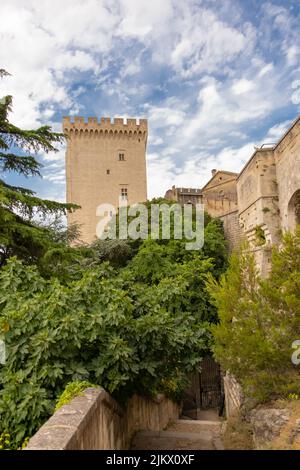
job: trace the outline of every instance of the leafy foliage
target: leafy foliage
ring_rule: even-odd
[[[125,265],[127,261],[133,257],[134,253],[133,247],[129,240],[122,240],[118,239],[114,240],[100,240],[100,239],[92,244],[92,249],[94,250],[95,254],[100,261],[109,261],[112,266],[117,267],[121,267]]]
[[[292,364],[291,357],[293,352],[292,343],[300,337],[300,227],[294,234],[285,234],[282,248],[273,248],[272,269],[270,276],[266,279],[259,278],[253,257],[249,252],[245,251],[240,256],[234,255],[231,259],[229,270],[222,278],[220,283],[213,279],[209,280],[209,290],[219,313],[220,323],[212,326],[215,343],[213,347],[214,354],[225,370],[230,370],[243,385],[246,395],[260,401],[283,396],[299,392],[300,380],[298,369]]]
[[[258,226],[255,227],[255,234],[256,244],[257,246],[261,246],[265,244],[266,242],[266,237],[264,231],[262,227],[258,225]]]
[[[11,258],[0,272],[0,330],[4,334],[7,351],[7,363],[0,368],[0,409],[1,419],[0,430],[9,429],[14,438],[14,446],[18,447],[26,435],[31,435],[52,412],[58,396],[70,382],[83,381],[101,385],[119,400],[124,401],[134,393],[149,394],[164,391],[174,398],[179,398],[185,384],[185,376],[199,366],[202,357],[209,352],[211,344],[210,323],[216,320],[216,310],[210,303],[205,288],[206,272],[217,273],[220,263],[219,245],[222,233],[221,227],[208,219],[206,229],[212,234],[205,249],[191,253],[183,249],[184,242],[177,240],[165,242],[149,240],[143,241],[136,255],[127,261],[126,266],[117,269],[100,259],[98,251],[93,249],[79,259],[72,258],[72,248],[70,260],[66,261],[65,252],[57,253],[57,264],[64,263],[66,273],[61,278],[52,272],[48,277],[34,266],[26,266],[15,258]],[[213,241],[216,237],[218,241],[215,247]]]
[[[79,281],[72,281],[66,286],[54,280],[48,281],[42,278],[36,268],[25,266],[13,258],[0,272],[1,312],[0,327],[5,336],[8,358],[6,363],[0,370],[0,401],[1,427],[12,430],[17,446],[27,434],[31,435],[53,410],[55,398],[70,381],[83,380],[100,384],[119,399],[123,399],[135,392],[145,393],[154,388],[159,388],[160,379],[172,378],[175,369],[187,372],[193,370],[209,347],[209,336],[203,320],[186,309],[181,311],[182,298],[189,289],[189,283],[183,278],[165,279],[153,289],[149,287],[143,290],[132,286],[131,293],[124,289],[122,276],[117,276],[107,264],[91,269],[87,269]]]
[[[64,405],[67,404],[75,398],[75,397],[83,395],[84,390],[85,390],[90,387],[91,387],[95,388],[96,386],[86,381],[76,381],[68,384],[67,385],[65,389],[57,400],[55,408],[55,412],[56,411]]]
[[[0,435],[0,450],[10,450],[11,448],[11,439],[10,434],[6,432],[2,432]]]

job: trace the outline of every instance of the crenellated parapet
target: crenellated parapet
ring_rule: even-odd
[[[129,118],[125,120],[122,118],[116,118],[112,119],[109,117],[101,117],[99,121],[97,117],[88,117],[87,122],[84,117],[75,116],[74,118],[68,116],[63,118],[63,132],[72,137],[106,137],[110,138],[117,137],[117,138],[124,137],[133,137],[145,140],[147,139],[147,134],[148,128],[147,119],[138,119]]]

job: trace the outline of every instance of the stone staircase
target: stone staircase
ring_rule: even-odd
[[[224,449],[221,437],[221,421],[190,420],[186,419],[179,419],[169,424],[165,430],[159,432],[149,431],[141,431],[136,434],[132,442],[131,450],[222,450]]]

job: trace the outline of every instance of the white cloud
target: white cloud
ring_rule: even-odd
[[[270,63],[266,65],[262,67],[263,68],[259,71],[258,76],[258,77],[262,77],[267,74],[271,73],[274,69],[274,67],[272,63]]]
[[[147,157],[147,170],[148,192],[148,198],[152,199],[153,197],[164,196],[166,190],[169,189],[170,185],[174,184],[174,176],[176,169],[176,164],[168,157],[163,159]]]
[[[65,185],[65,173],[61,174],[58,174],[56,173],[52,175],[46,175],[42,178],[45,180],[49,180],[48,181],[53,183]]]
[[[150,144],[154,146],[157,146],[163,144],[163,139],[160,137],[156,137],[152,135],[154,134],[150,134],[148,138],[148,144]]]
[[[61,184],[65,185],[65,169],[64,165],[61,165],[61,162],[58,162],[45,166],[43,170],[43,179],[52,183]]]
[[[171,0],[150,0],[152,1],[144,0],[120,0],[120,13],[122,20],[119,26],[118,35],[123,36],[130,36],[137,37],[142,40],[144,40],[146,36],[150,34],[154,36],[161,32],[168,24],[169,20],[173,18],[174,12]]]
[[[239,172],[254,152],[254,143],[249,143],[239,148],[225,148],[221,151],[215,154],[204,153],[201,155],[194,155],[185,161],[183,166],[179,171],[172,159],[168,157],[161,161],[158,157],[152,158],[148,161],[148,181],[152,181],[149,191],[148,197],[151,198],[155,196],[164,196],[165,192],[174,185],[178,187],[191,187],[200,188],[204,186],[211,176],[211,170],[214,168],[235,172]]]
[[[178,126],[182,124],[185,118],[186,113],[183,110],[174,108],[167,106],[155,106],[147,104],[143,107],[147,113],[150,125],[155,128],[159,127],[174,126]]]
[[[266,133],[268,139],[276,140],[283,130],[286,123],[279,123],[267,132],[264,127],[264,120],[275,112],[289,105],[293,114],[300,103],[300,90],[297,70],[300,54],[299,19],[293,10],[267,2],[261,3],[253,17],[244,14],[243,2],[227,1],[183,0],[64,0],[63,5],[60,0],[1,0],[0,39],[4,46],[0,50],[0,65],[14,75],[0,82],[0,96],[11,93],[14,98],[13,123],[29,128],[53,121],[54,130],[61,131],[60,114],[104,114],[134,116],[143,115],[149,119],[149,156],[148,181],[151,194],[162,194],[172,184],[201,186],[209,178],[211,168],[216,167],[236,171],[252,153],[249,135]],[[47,193],[58,199],[63,189],[64,148],[59,153],[43,155],[45,180],[48,184]]]
[[[130,75],[134,75],[140,72],[141,68],[142,67],[138,64],[133,62],[131,63],[130,63],[124,68],[123,73],[126,77],[126,75],[132,76]]]
[[[176,69],[180,70],[183,76],[188,77],[198,74],[204,71],[208,73],[215,71],[233,59],[242,52],[246,54],[253,40],[253,30],[249,27],[242,31],[232,27],[218,19],[215,13],[205,9],[195,14],[186,14],[182,21],[179,29],[180,39],[175,46],[171,56],[172,62]]]
[[[292,103],[298,105],[296,104],[300,104],[300,80],[295,80],[292,84],[292,89],[295,90],[292,94],[291,99]]]
[[[232,85],[220,82],[214,79],[210,78],[204,81],[198,96],[199,106],[197,111],[193,118],[188,121],[183,129],[183,133],[186,138],[191,138],[201,133],[202,137],[209,137],[220,135],[220,131],[224,134],[239,130],[239,126],[246,122],[250,122],[264,117],[274,108],[281,105],[284,99],[283,95],[277,99],[277,94],[275,86],[276,80],[275,76],[272,84],[270,83],[266,93],[265,82],[260,83],[256,79],[256,86],[252,86],[252,82],[246,81],[243,79],[239,80]]]
[[[110,49],[115,22],[119,19],[109,12],[107,0],[72,0],[65,0],[62,9],[60,0],[46,0],[42,2],[35,0],[29,0],[22,5],[16,0],[4,0],[1,5],[0,28],[0,40],[6,44],[0,50],[0,60],[1,66],[7,69],[13,76],[2,82],[0,93],[4,92],[14,95],[14,122],[18,125],[26,127],[33,127],[39,125],[41,120],[51,117],[40,110],[40,105],[45,102],[55,103],[65,108],[70,108],[74,105],[71,95],[68,90],[68,81],[65,75],[67,71],[88,71],[99,72],[101,65],[93,56],[94,52],[105,51]],[[59,10],[60,14],[53,14]]]
[[[297,65],[298,63],[300,53],[300,49],[297,45],[293,45],[289,47],[288,47],[286,51],[287,61],[289,66]]]
[[[255,88],[255,83],[252,81],[245,79],[240,79],[236,81],[235,81],[233,85],[232,86],[232,90],[234,94],[238,95],[249,92]]]
[[[80,71],[84,71],[88,70],[93,69],[97,71],[98,69],[98,64],[91,55],[83,51],[78,51],[73,52],[67,51],[63,54],[53,58],[52,66],[56,69],[60,70],[77,69]]]
[[[296,80],[294,82],[293,80],[291,87],[293,88],[291,89],[295,89],[299,87],[300,87],[300,80]]]
[[[214,161],[215,165],[213,168],[221,169],[234,172],[239,172],[243,166],[249,159],[252,155],[254,151],[254,143],[248,143],[240,148],[225,148],[214,157]]]
[[[291,124],[291,122],[289,121],[285,121],[283,122],[275,125],[271,128],[270,128],[265,138],[265,142],[266,141],[269,139],[270,139],[272,143],[276,143],[284,134],[290,126]]]
[[[42,155],[43,160],[48,163],[46,164],[48,165],[52,163],[50,162],[61,162],[61,164],[64,164],[65,156],[65,149],[63,145],[57,147],[59,147],[59,149],[57,152],[53,152],[45,153]]]

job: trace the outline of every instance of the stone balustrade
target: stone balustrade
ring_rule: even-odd
[[[128,449],[135,432],[142,430],[159,431],[165,428],[169,422],[177,419],[179,415],[179,406],[162,395],[158,395],[155,399],[134,395],[123,409],[104,389],[88,388],[83,395],[75,398],[68,404],[61,407],[38,431],[30,440],[25,450],[117,450]]]

